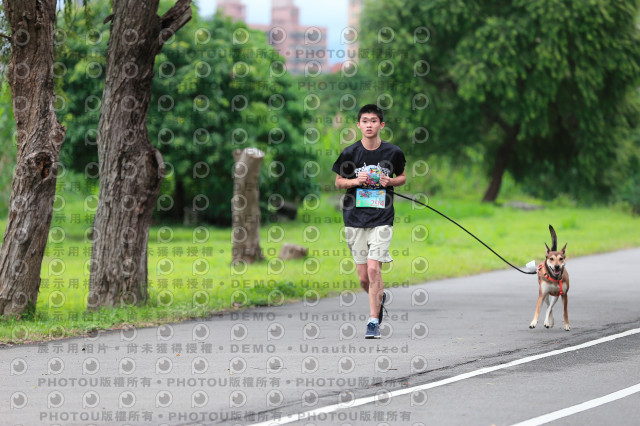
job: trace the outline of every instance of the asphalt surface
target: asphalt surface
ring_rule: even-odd
[[[567,260],[571,281],[569,296],[570,331],[563,331],[561,302],[554,307],[555,327],[528,329],[537,299],[537,278],[509,270],[389,289],[388,318],[384,321],[381,340],[364,340],[368,303],[364,293],[343,292],[339,297],[221,315],[208,319],[145,329],[106,332],[96,336],[0,349],[0,424],[24,424],[67,425],[86,424],[175,425],[214,424],[237,425],[264,424],[331,425],[514,424],[552,413],[565,413],[552,423],[569,425],[638,424],[640,409],[640,357],[640,303],[637,268],[640,261],[640,248]],[[592,344],[598,339],[632,331],[614,340]],[[565,409],[581,405],[578,411],[566,415]],[[626,389],[629,395],[616,393]]]

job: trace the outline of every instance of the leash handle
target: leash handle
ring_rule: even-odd
[[[490,247],[461,225],[454,220],[432,207],[417,200],[411,197],[400,194],[396,192],[389,188],[386,189],[391,193],[406,199],[419,204],[423,206],[428,208],[446,219],[453,223],[459,227],[475,239],[489,250],[504,262],[513,268],[524,274],[537,274],[537,271],[533,272],[525,271],[515,266],[509,262],[496,252]]]

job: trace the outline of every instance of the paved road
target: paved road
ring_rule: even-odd
[[[561,326],[561,308],[556,306],[556,327],[528,329],[537,296],[536,278],[508,270],[390,290],[389,315],[380,341],[363,340],[368,302],[362,293],[345,292],[339,297],[216,316],[208,319],[147,329],[104,333],[98,336],[0,350],[0,371],[4,380],[0,392],[0,419],[2,424],[154,424],[279,424],[316,425],[341,424],[408,425],[433,424],[513,424],[546,415],[560,416],[556,424],[637,424],[640,412],[640,300],[636,267],[640,260],[640,248],[569,260],[571,284],[569,307],[572,330],[566,333]],[[609,341],[596,341],[607,336],[615,336]],[[567,415],[568,406],[577,413]]]

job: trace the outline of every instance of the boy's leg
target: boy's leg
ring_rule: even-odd
[[[381,272],[381,264],[393,261],[389,253],[389,249],[393,233],[393,228],[390,224],[374,228],[372,233],[369,234],[369,248],[367,268],[370,284],[370,309],[373,314],[371,316],[378,319],[381,324],[383,312],[382,305],[384,299],[384,285]]]
[[[369,288],[370,282],[368,274],[368,266],[365,262],[365,264],[356,264],[356,267],[359,280],[361,286],[365,292],[369,293]]]
[[[349,249],[351,250],[356,267],[359,281],[361,286],[365,292],[369,293],[369,279],[367,267],[367,255],[369,250],[367,242],[367,236],[368,230],[363,228],[359,228],[345,227],[345,235]]]
[[[372,228],[345,228],[345,236],[349,247],[353,255],[359,280],[362,287],[369,295],[370,313],[371,320],[367,325],[366,339],[380,338],[381,303],[383,296],[383,283],[381,273],[381,263],[393,261],[388,252],[392,231],[392,226]]]
[[[381,272],[381,262],[373,259],[368,259],[366,266],[369,283],[369,291],[370,317],[379,319],[380,306],[384,288]]]

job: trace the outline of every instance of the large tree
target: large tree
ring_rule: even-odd
[[[303,109],[303,93],[297,89],[294,78],[278,66],[284,61],[268,43],[264,32],[248,28],[246,24],[219,14],[203,19],[194,11],[191,21],[175,35],[156,58],[155,73],[147,122],[151,142],[161,151],[167,170],[154,219],[182,221],[185,210],[196,208],[197,220],[227,226],[231,224],[231,201],[234,192],[233,173],[233,150],[256,147],[266,154],[259,182],[263,217],[267,219],[269,206],[278,206],[280,198],[295,201],[314,190],[314,181],[304,174],[315,172],[310,161],[316,160],[317,145],[305,143],[309,138],[303,131],[319,113]],[[59,115],[69,130],[61,155],[61,161],[70,168],[97,179],[97,157],[96,140],[101,95],[103,90],[105,57],[109,28],[85,30],[85,18],[82,10],[77,16],[58,60],[68,72],[63,83],[65,104]],[[95,16],[107,16],[111,5],[103,1],[92,1],[91,6]]]
[[[155,59],[165,43],[191,18],[191,0],[178,0],[175,5],[160,17],[158,13],[159,0],[113,0],[113,15],[106,19],[112,21],[106,59],[106,77],[101,105],[97,139],[100,181],[98,206],[94,223],[88,308],[93,309],[103,306],[116,306],[122,303],[138,303],[148,298],[147,282],[147,243],[151,219],[164,174],[164,163],[161,153],[150,144],[147,128],[147,116],[151,95]]]
[[[0,253],[0,315],[13,316],[35,311],[40,284],[40,271],[52,216],[60,149],[65,136],[65,128],[58,122],[54,107],[55,96],[53,78],[54,48],[54,34],[56,11],[56,0],[3,0],[4,12],[11,31],[10,39],[11,49],[7,78],[12,94],[12,103],[17,135],[17,149],[16,170],[13,178],[8,220]]]
[[[470,147],[483,153],[490,181],[484,196],[484,201],[494,201],[499,193],[503,175],[507,171],[539,195],[552,198],[561,193],[569,193],[580,199],[606,198],[624,179],[630,168],[630,134],[638,124],[635,97],[640,74],[640,33],[637,26],[638,0],[517,0],[510,2],[479,0],[389,0],[369,3],[364,17],[361,52],[386,83],[394,100],[391,111],[404,119],[404,127],[395,135],[417,142],[407,149],[412,153],[445,152],[458,156]],[[428,141],[423,126],[431,132]]]
[[[303,107],[303,95],[296,89],[294,78],[279,65],[285,62],[268,43],[264,32],[248,28],[246,24],[218,14],[203,21],[196,16],[193,23],[176,35],[176,42],[165,47],[158,58],[156,68],[158,76],[154,84],[149,123],[150,133],[158,137],[158,145],[173,172],[164,188],[173,199],[173,208],[165,212],[182,219],[185,210],[198,209],[198,220],[225,226],[231,225],[231,200],[234,195],[233,169],[234,165],[233,150],[253,147],[263,151],[265,156],[259,181],[262,210],[279,206],[281,200],[297,201],[314,190],[313,182],[305,173],[312,174],[315,156],[304,142],[304,128],[313,115]]]

